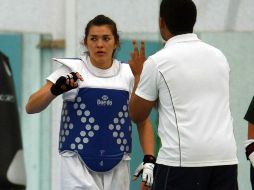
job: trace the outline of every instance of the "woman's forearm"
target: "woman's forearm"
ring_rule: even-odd
[[[47,82],[43,87],[36,92],[32,94],[29,98],[29,99],[26,105],[26,112],[29,114],[37,113],[40,112],[45,109],[56,96],[55,96],[51,93],[50,89],[52,85],[52,83],[51,82]]]

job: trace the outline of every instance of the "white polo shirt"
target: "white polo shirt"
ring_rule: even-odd
[[[154,101],[158,99],[158,105],[159,119],[158,134],[161,140],[162,146],[159,151],[157,159],[157,163],[170,166],[196,167],[205,166],[230,165],[238,163],[236,155],[236,145],[233,132],[232,119],[229,106],[229,74],[230,68],[224,55],[217,49],[199,40],[195,34],[186,34],[176,36],[168,40],[164,48],[148,58],[144,65],[139,84],[135,94],[149,101]]]

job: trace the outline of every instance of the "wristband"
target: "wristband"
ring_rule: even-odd
[[[151,163],[155,164],[156,158],[152,155],[145,155],[143,159],[143,161],[144,165],[146,163]]]
[[[253,142],[247,146],[246,149],[246,153],[245,151],[246,155],[247,160],[249,160],[249,156],[253,151],[254,153],[254,142]]]

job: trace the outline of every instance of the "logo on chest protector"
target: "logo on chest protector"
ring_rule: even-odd
[[[112,99],[111,101],[107,95],[103,95],[100,99],[97,99],[97,105],[100,106],[112,106],[112,102],[113,104]]]

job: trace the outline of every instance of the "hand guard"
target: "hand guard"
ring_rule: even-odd
[[[245,144],[246,150],[246,155],[248,161],[249,159],[251,163],[254,168],[254,139],[250,139],[248,140],[247,140]]]
[[[145,185],[151,187],[153,183],[153,171],[155,164],[155,157],[151,155],[145,155],[143,161],[138,167],[135,171],[134,176],[134,180],[136,180],[142,173],[142,181],[145,182]]]
[[[75,72],[72,72],[70,73],[66,76],[62,76],[58,78],[55,84],[54,83],[50,89],[52,94],[56,96],[60,95],[61,94],[77,87],[76,85],[71,85],[71,80],[75,80],[73,81],[76,82],[78,78],[79,77],[77,77]],[[68,84],[67,82],[68,80]]]

